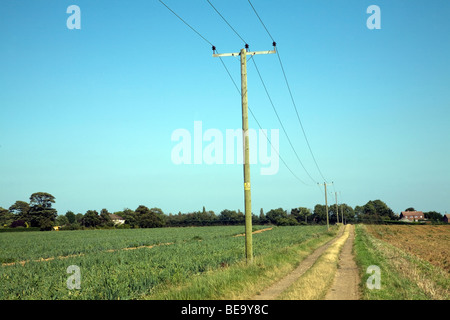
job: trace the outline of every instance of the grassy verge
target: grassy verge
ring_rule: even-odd
[[[265,255],[255,257],[253,263],[248,266],[244,261],[216,270],[210,271],[176,284],[168,284],[162,285],[155,289],[154,294],[146,296],[143,298],[154,300],[219,300],[223,299],[230,300],[238,300],[249,299],[257,294],[268,286],[277,281],[296,268],[298,264],[317,248],[334,238],[339,229],[333,227],[330,231],[313,238],[309,239],[302,243],[286,248],[281,248]]]
[[[339,255],[343,246],[349,235],[349,226],[347,225],[343,234],[321,255],[310,269],[306,272],[278,298],[282,300],[318,300],[324,298],[333,281],[338,265]]]
[[[434,266],[418,258],[374,237],[368,233],[364,225],[357,225],[356,230],[355,243],[354,247],[356,263],[360,269],[362,299],[369,300],[432,300],[449,299],[449,289],[450,281],[447,273],[441,269]],[[368,289],[366,283],[371,274],[366,273],[367,268],[372,265],[376,265],[380,268],[381,284],[381,289]]]

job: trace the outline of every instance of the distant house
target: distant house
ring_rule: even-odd
[[[425,219],[424,218],[424,215],[422,211],[402,211],[400,215],[400,220],[416,221]]]
[[[407,217],[403,217],[399,219],[400,222],[404,222],[409,223],[413,221],[411,219],[410,221]]]
[[[111,222],[112,220],[115,225],[121,225],[125,223],[125,219],[119,216],[114,214],[110,214]]]
[[[444,218],[444,222],[449,223],[450,221],[450,214],[445,214],[443,220]]]

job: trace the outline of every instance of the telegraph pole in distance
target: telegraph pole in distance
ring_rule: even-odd
[[[337,192],[335,192],[336,202],[336,209],[337,223],[339,223],[339,212],[338,205],[337,196]]]
[[[274,41],[273,45],[275,50],[269,51],[263,51],[247,52],[248,44],[245,45],[245,48],[241,49],[239,53],[235,53],[215,54],[215,47],[213,47],[213,57],[221,57],[236,56],[240,55],[241,73],[241,91],[242,113],[243,144],[244,152],[244,187],[245,209],[245,254],[247,263],[251,263],[253,261],[252,238],[252,221],[251,198],[250,173],[249,139],[248,130],[248,106],[247,83],[247,62],[246,55],[269,54],[276,54],[275,48],[276,44]]]
[[[325,198],[326,210],[327,226],[327,230],[329,230],[329,215],[328,211],[327,196],[327,184],[328,183],[324,182],[325,194]]]
[[[326,212],[327,226],[327,230],[329,230],[329,219],[328,212],[327,197],[327,185],[324,181],[325,192],[325,196]]]

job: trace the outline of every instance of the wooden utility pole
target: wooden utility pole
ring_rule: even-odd
[[[245,212],[245,254],[247,263],[251,263],[253,259],[252,236],[252,221],[251,198],[250,173],[249,137],[248,132],[248,103],[247,80],[247,62],[246,55],[267,54],[272,54],[276,53],[275,48],[271,51],[267,51],[247,52],[248,46],[247,44],[245,48],[241,49],[239,53],[231,53],[219,54],[213,53],[213,57],[219,57],[236,56],[240,55],[241,69],[241,92],[242,114],[243,143],[244,159],[243,170],[244,168],[244,190]]]
[[[338,205],[337,196],[337,192],[335,192],[336,202],[336,209],[337,223],[339,223],[339,212]]]
[[[325,197],[326,211],[327,226],[327,230],[329,230],[329,215],[328,211],[327,196],[327,184],[328,183],[324,182],[325,193]],[[320,184],[318,183],[317,183],[318,185]],[[336,200],[337,202],[337,197]]]
[[[244,153],[244,190],[245,212],[245,253],[247,262],[251,262],[253,259],[252,236],[252,220],[251,199],[250,176],[249,144],[248,125],[248,106],[247,73],[247,67],[246,50],[245,48],[240,51],[241,73],[241,92],[242,114],[243,143]]]
[[[329,216],[328,212],[327,197],[327,189],[326,187],[327,185],[324,181],[325,191],[325,196],[326,212],[327,226],[327,230],[329,230]]]

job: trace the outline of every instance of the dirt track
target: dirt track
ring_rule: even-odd
[[[338,269],[334,280],[333,285],[327,294],[324,300],[355,300],[359,299],[359,292],[358,290],[359,278],[358,270],[354,261],[352,250],[354,238],[354,226],[350,226],[350,234],[342,249],[340,256]],[[275,300],[291,285],[310,268],[311,268],[316,261],[336,240],[340,238],[344,231],[342,227],[339,234],[332,240],[317,249],[303,261],[299,265],[295,270],[260,293],[252,298],[252,300]]]
[[[292,272],[280,280],[269,287],[259,294],[253,297],[251,300],[274,300],[292,284],[312,266],[316,261],[325,251],[329,247],[341,236],[343,232],[343,228],[341,228],[339,234],[333,239],[328,242],[317,249],[310,255],[300,263],[298,267]]]
[[[261,233],[267,231],[269,231],[273,229],[274,228],[270,227],[268,228],[257,230],[252,232],[252,234],[256,234]],[[245,236],[245,233],[240,234],[233,236],[235,237]]]
[[[355,236],[353,224],[350,229],[350,233],[348,238],[341,251],[339,262],[339,267],[335,276],[333,284],[326,296],[324,300],[357,300],[360,298],[359,291],[359,282],[360,282],[358,269],[354,259],[352,250]]]

